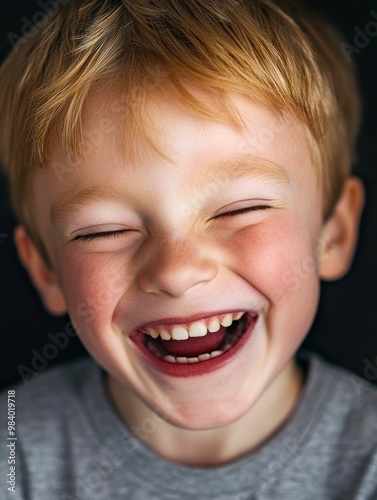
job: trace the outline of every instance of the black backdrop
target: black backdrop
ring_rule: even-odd
[[[320,305],[313,327],[302,346],[319,352],[324,358],[343,366],[372,382],[377,382],[377,321],[374,316],[377,277],[377,198],[377,128],[376,124],[377,100],[377,26],[369,23],[377,20],[377,0],[371,1],[345,2],[341,0],[311,0],[310,2],[339,28],[345,41],[356,48],[355,59],[359,70],[362,93],[364,98],[364,118],[359,145],[359,162],[354,171],[363,178],[366,188],[367,202],[362,221],[359,246],[352,269],[346,277],[334,283],[323,283]],[[20,364],[26,369],[47,368],[77,356],[86,355],[77,337],[70,337],[67,346],[46,350],[46,346],[51,343],[51,334],[55,335],[64,330],[69,320],[67,316],[59,318],[48,315],[44,310],[38,296],[18,260],[12,237],[12,232],[16,222],[9,205],[4,181],[0,179],[0,346],[0,387],[20,380]],[[53,0],[1,0],[0,13],[0,60],[11,50],[15,35],[20,35],[28,22],[38,22],[38,13],[43,12],[42,4],[59,4]],[[368,30],[370,42],[359,34]],[[350,389],[354,380],[350,376]],[[43,359],[38,356],[44,352]]]

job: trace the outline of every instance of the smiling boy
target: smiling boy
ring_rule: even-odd
[[[11,54],[1,69],[0,153],[20,224],[14,233],[19,254],[46,307],[53,315],[68,313],[84,345],[95,360],[80,360],[52,370],[17,391],[18,489],[12,498],[59,499],[104,498],[153,499],[187,498],[250,499],[377,498],[376,390],[360,380],[361,393],[356,395],[345,370],[331,365],[312,353],[296,354],[316,315],[321,279],[336,280],[348,271],[354,254],[364,198],[361,180],[350,175],[359,121],[359,104],[352,72],[331,29],[296,9],[283,8],[272,2],[134,1],[84,0],[68,4],[30,39]]]

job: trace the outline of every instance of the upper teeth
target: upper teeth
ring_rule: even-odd
[[[221,316],[208,318],[203,320],[184,325],[159,326],[142,328],[141,331],[146,334],[156,339],[156,338],[160,337],[164,340],[168,340],[172,339],[177,340],[185,340],[191,337],[203,337],[209,332],[218,332],[221,326],[228,327],[235,321],[240,319],[246,312],[238,312],[236,313],[229,313]]]

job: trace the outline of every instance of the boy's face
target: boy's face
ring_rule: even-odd
[[[229,423],[246,413],[291,360],[308,331],[316,311],[319,295],[319,267],[322,224],[321,210],[322,202],[311,157],[299,124],[292,118],[283,122],[274,112],[238,96],[232,96],[245,125],[244,129],[198,117],[168,99],[156,99],[147,103],[150,120],[148,134],[166,158],[141,139],[138,154],[132,157],[124,153],[119,110],[98,97],[93,98],[84,121],[84,131],[87,147],[87,162],[73,166],[63,151],[56,151],[51,159],[51,168],[37,173],[35,185],[38,226],[51,257],[54,271],[70,315],[86,348],[111,376],[122,384],[126,395],[130,390],[149,406],[163,413],[169,421],[185,428],[207,428]],[[159,359],[144,345],[149,337],[139,331],[153,325],[161,332],[182,333],[176,326],[199,323],[213,326],[227,314],[245,312],[247,330],[236,344],[223,354],[209,360],[174,363]],[[156,352],[170,351],[179,355],[194,358],[203,353],[217,351],[236,338],[229,333],[224,341],[225,327],[218,332],[194,339],[155,343]],[[83,238],[101,232],[103,237]],[[202,327],[197,325],[190,330],[199,333]]]

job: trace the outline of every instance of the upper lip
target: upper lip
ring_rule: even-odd
[[[170,317],[164,318],[139,325],[135,330],[139,330],[144,328],[162,325],[180,325],[192,323],[203,319],[241,312],[245,312],[249,314],[257,314],[257,312],[239,308],[237,309],[231,309],[201,313],[189,316],[182,317]]]

